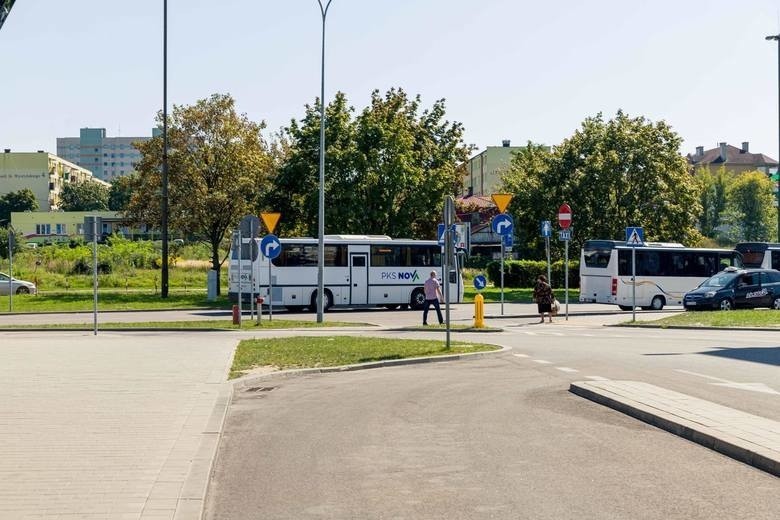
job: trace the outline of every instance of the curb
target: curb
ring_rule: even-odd
[[[588,382],[575,382],[570,384],[569,392],[610,408],[681,437],[778,477],[780,477],[780,461],[768,454],[761,453],[758,449],[746,447],[741,440],[710,428],[660,411],[645,405],[634,402],[629,402],[627,398],[619,396],[603,389],[595,390],[584,386]]]
[[[318,374],[339,373],[370,369],[419,364],[476,359],[503,354],[513,349],[508,346],[502,346],[498,350],[470,353],[411,358],[396,360],[389,360],[331,367],[285,370],[258,375],[244,376],[232,381],[234,388],[241,389],[248,388],[259,382],[277,379],[286,379]]]
[[[662,329],[700,330],[713,330],[736,331],[780,331],[780,326],[766,327],[729,327],[707,326],[674,325],[661,325],[645,324],[641,325],[635,324],[614,324],[610,325],[604,325],[608,327],[645,328]]]

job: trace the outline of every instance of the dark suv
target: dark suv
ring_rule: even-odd
[[[731,267],[716,274],[703,282],[699,287],[685,294],[683,301],[683,305],[686,310],[707,309],[730,310],[736,308],[768,307],[774,309],[780,310],[780,271],[771,269],[742,269]]]

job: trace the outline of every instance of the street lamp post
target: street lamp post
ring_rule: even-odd
[[[168,157],[167,114],[167,0],[164,0],[163,26],[163,140],[161,188],[162,205],[161,210],[162,253],[161,280],[161,298],[168,298],[169,279],[168,260],[169,253],[168,244]]]
[[[778,155],[778,161],[779,163],[776,172],[777,178],[777,224],[778,240],[780,240],[780,34],[774,35],[766,36],[766,40],[773,40],[778,42]]]
[[[324,7],[322,0],[317,0],[321,10],[322,20],[321,72],[320,120],[320,140],[319,163],[319,188],[318,211],[318,279],[317,302],[317,323],[323,323],[324,298],[324,195],[325,125],[324,78],[325,70],[325,25],[327,13],[332,0],[328,0]]]

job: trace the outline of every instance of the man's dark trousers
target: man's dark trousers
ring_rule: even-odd
[[[430,305],[433,305],[437,313],[439,324],[443,324],[443,319],[442,314],[440,308],[439,299],[426,299],[425,301],[423,315],[423,325],[427,325],[427,318]]]

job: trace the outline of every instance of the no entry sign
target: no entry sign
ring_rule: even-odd
[[[572,214],[570,206],[565,203],[559,207],[558,214],[558,218],[559,224],[562,229],[567,229],[570,227],[572,219]]]

